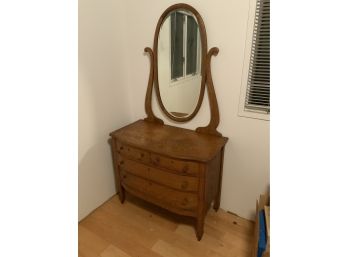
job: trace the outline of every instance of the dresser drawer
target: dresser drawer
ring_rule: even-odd
[[[161,167],[172,170],[179,174],[186,175],[190,175],[197,176],[199,169],[199,163],[189,161],[185,161],[173,159],[156,154],[151,154],[150,159],[151,157],[151,162],[154,166]]]
[[[119,142],[117,142],[117,152],[122,155],[128,158],[146,163],[150,163],[150,154],[149,152],[126,145]]]
[[[179,209],[193,211],[197,209],[198,203],[198,197],[196,193],[183,192],[176,190],[157,184],[145,179],[135,176],[125,171],[121,171],[121,177],[122,185],[131,190],[137,191],[143,193],[145,200],[149,200],[160,205],[165,208],[168,207],[171,209]]]
[[[185,191],[198,191],[198,178],[190,176],[183,176],[179,175],[166,171],[164,171],[158,168],[150,166],[128,159],[121,157],[119,165],[121,170],[127,171],[127,172],[132,174],[166,186],[170,187],[174,189]]]

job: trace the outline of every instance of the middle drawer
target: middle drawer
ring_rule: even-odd
[[[125,170],[127,172],[132,174],[152,181],[172,188],[184,191],[198,191],[198,178],[189,176],[183,176],[172,173],[156,168],[128,159],[124,158],[120,156],[119,166],[121,170]]]

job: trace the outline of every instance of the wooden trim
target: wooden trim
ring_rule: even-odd
[[[185,117],[189,115],[187,113],[177,112],[171,112],[171,114],[175,115],[177,117]]]

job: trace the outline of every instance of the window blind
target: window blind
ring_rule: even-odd
[[[252,45],[248,77],[248,82],[245,103],[245,108],[251,110],[256,110],[270,113],[270,0],[257,0],[253,34]]]

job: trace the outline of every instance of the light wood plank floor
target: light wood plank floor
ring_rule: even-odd
[[[249,221],[228,213],[221,209],[217,212],[211,209],[208,213],[205,221],[204,234],[200,243],[196,238],[192,220],[188,218],[184,218],[170,213],[162,209],[135,198],[127,195],[125,203],[121,204],[116,195],[93,212],[87,217],[79,223],[79,257],[250,257],[252,240],[253,222]]]

